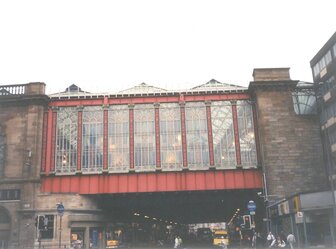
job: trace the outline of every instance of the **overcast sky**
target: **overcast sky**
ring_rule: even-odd
[[[253,68],[281,67],[290,67],[291,78],[295,80],[312,81],[312,75],[309,62],[336,30],[336,0],[301,1],[297,0],[231,0],[206,0],[202,1],[194,0],[124,0],[116,1],[86,0],[30,1],[5,0],[0,2],[0,85],[21,84],[31,82],[45,82],[47,86],[47,93],[62,91],[71,84],[76,84],[84,90],[92,92],[115,92],[143,83],[169,89],[186,89],[205,83],[213,78],[221,82],[246,86],[253,80],[252,74]]]

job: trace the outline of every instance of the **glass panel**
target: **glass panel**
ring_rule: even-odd
[[[230,102],[226,101],[219,101],[217,102],[212,102],[211,109],[212,126],[213,138],[213,143],[215,163],[216,168],[236,168],[236,160],[235,143],[232,112],[232,107]]]
[[[182,141],[181,128],[180,111],[180,107],[178,103],[167,103],[160,105],[160,136],[161,166],[162,170],[175,170],[182,169]]]
[[[60,107],[57,113],[57,119],[56,140],[55,163],[55,169],[56,173],[75,173],[77,166],[77,136],[78,124],[77,126],[78,118],[78,112],[76,107]]]
[[[84,108],[83,111],[82,149],[82,172],[101,172],[103,168],[103,111],[102,107],[98,106],[90,106]]]
[[[156,165],[155,146],[155,118],[154,105],[144,104],[142,105],[136,105],[134,109],[134,151],[135,155],[134,157],[135,161],[134,163],[136,171],[142,171],[155,170]]]
[[[313,95],[309,95],[304,92],[296,92],[292,94],[294,107],[294,110],[297,115],[309,115],[316,114],[316,97]]]
[[[118,172],[127,172],[129,169],[129,111],[128,106],[123,105],[121,106],[110,106],[109,112],[108,139],[108,165],[109,171]]]
[[[206,108],[204,102],[196,102],[194,103],[186,103],[185,114],[186,112],[186,127],[187,143],[188,165],[189,169],[207,169],[209,165],[209,155],[208,136],[206,114]]]
[[[245,101],[237,101],[237,113],[239,133],[242,167],[257,167],[256,147],[254,129],[253,118],[252,105]]]
[[[0,177],[4,175],[4,170],[5,164],[4,166],[5,158],[5,137],[3,133],[2,134],[2,130],[0,126]]]

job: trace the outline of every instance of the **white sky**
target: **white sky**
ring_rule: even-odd
[[[176,90],[190,88],[207,82],[213,78],[221,82],[246,86],[253,80],[252,75],[253,68],[282,67],[290,67],[292,80],[312,81],[312,75],[309,63],[312,58],[333,34],[336,30],[336,0],[330,0],[253,0],[203,0],[122,0],[118,1],[86,0],[29,1],[3,0],[0,4],[0,85],[21,84],[31,82],[45,82],[47,86],[47,93],[62,91],[71,84],[76,84],[84,90],[92,92],[115,92],[143,83]]]

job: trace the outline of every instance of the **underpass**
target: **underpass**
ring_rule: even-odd
[[[247,204],[251,199],[257,204],[257,211],[253,218],[257,232],[263,230],[264,205],[263,201],[257,194],[257,190],[243,190],[202,191],[147,193],[105,194],[92,196],[103,211],[106,218],[106,232],[119,241],[126,247],[171,247],[174,243],[174,238],[178,235],[183,238],[184,245],[190,248],[202,246],[200,247],[204,248],[212,245],[212,233],[216,226],[224,226],[231,231],[231,245],[245,244],[239,240],[244,234],[249,235],[252,230],[237,231],[238,223],[238,216],[248,215]],[[198,234],[198,228],[207,227],[211,233],[209,236]]]

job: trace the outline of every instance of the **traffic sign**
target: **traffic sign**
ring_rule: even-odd
[[[256,208],[256,205],[254,201],[250,200],[247,206],[247,207],[250,212],[255,212]]]
[[[64,205],[62,203],[58,203],[57,206],[57,211],[60,216],[62,216],[64,213]]]

